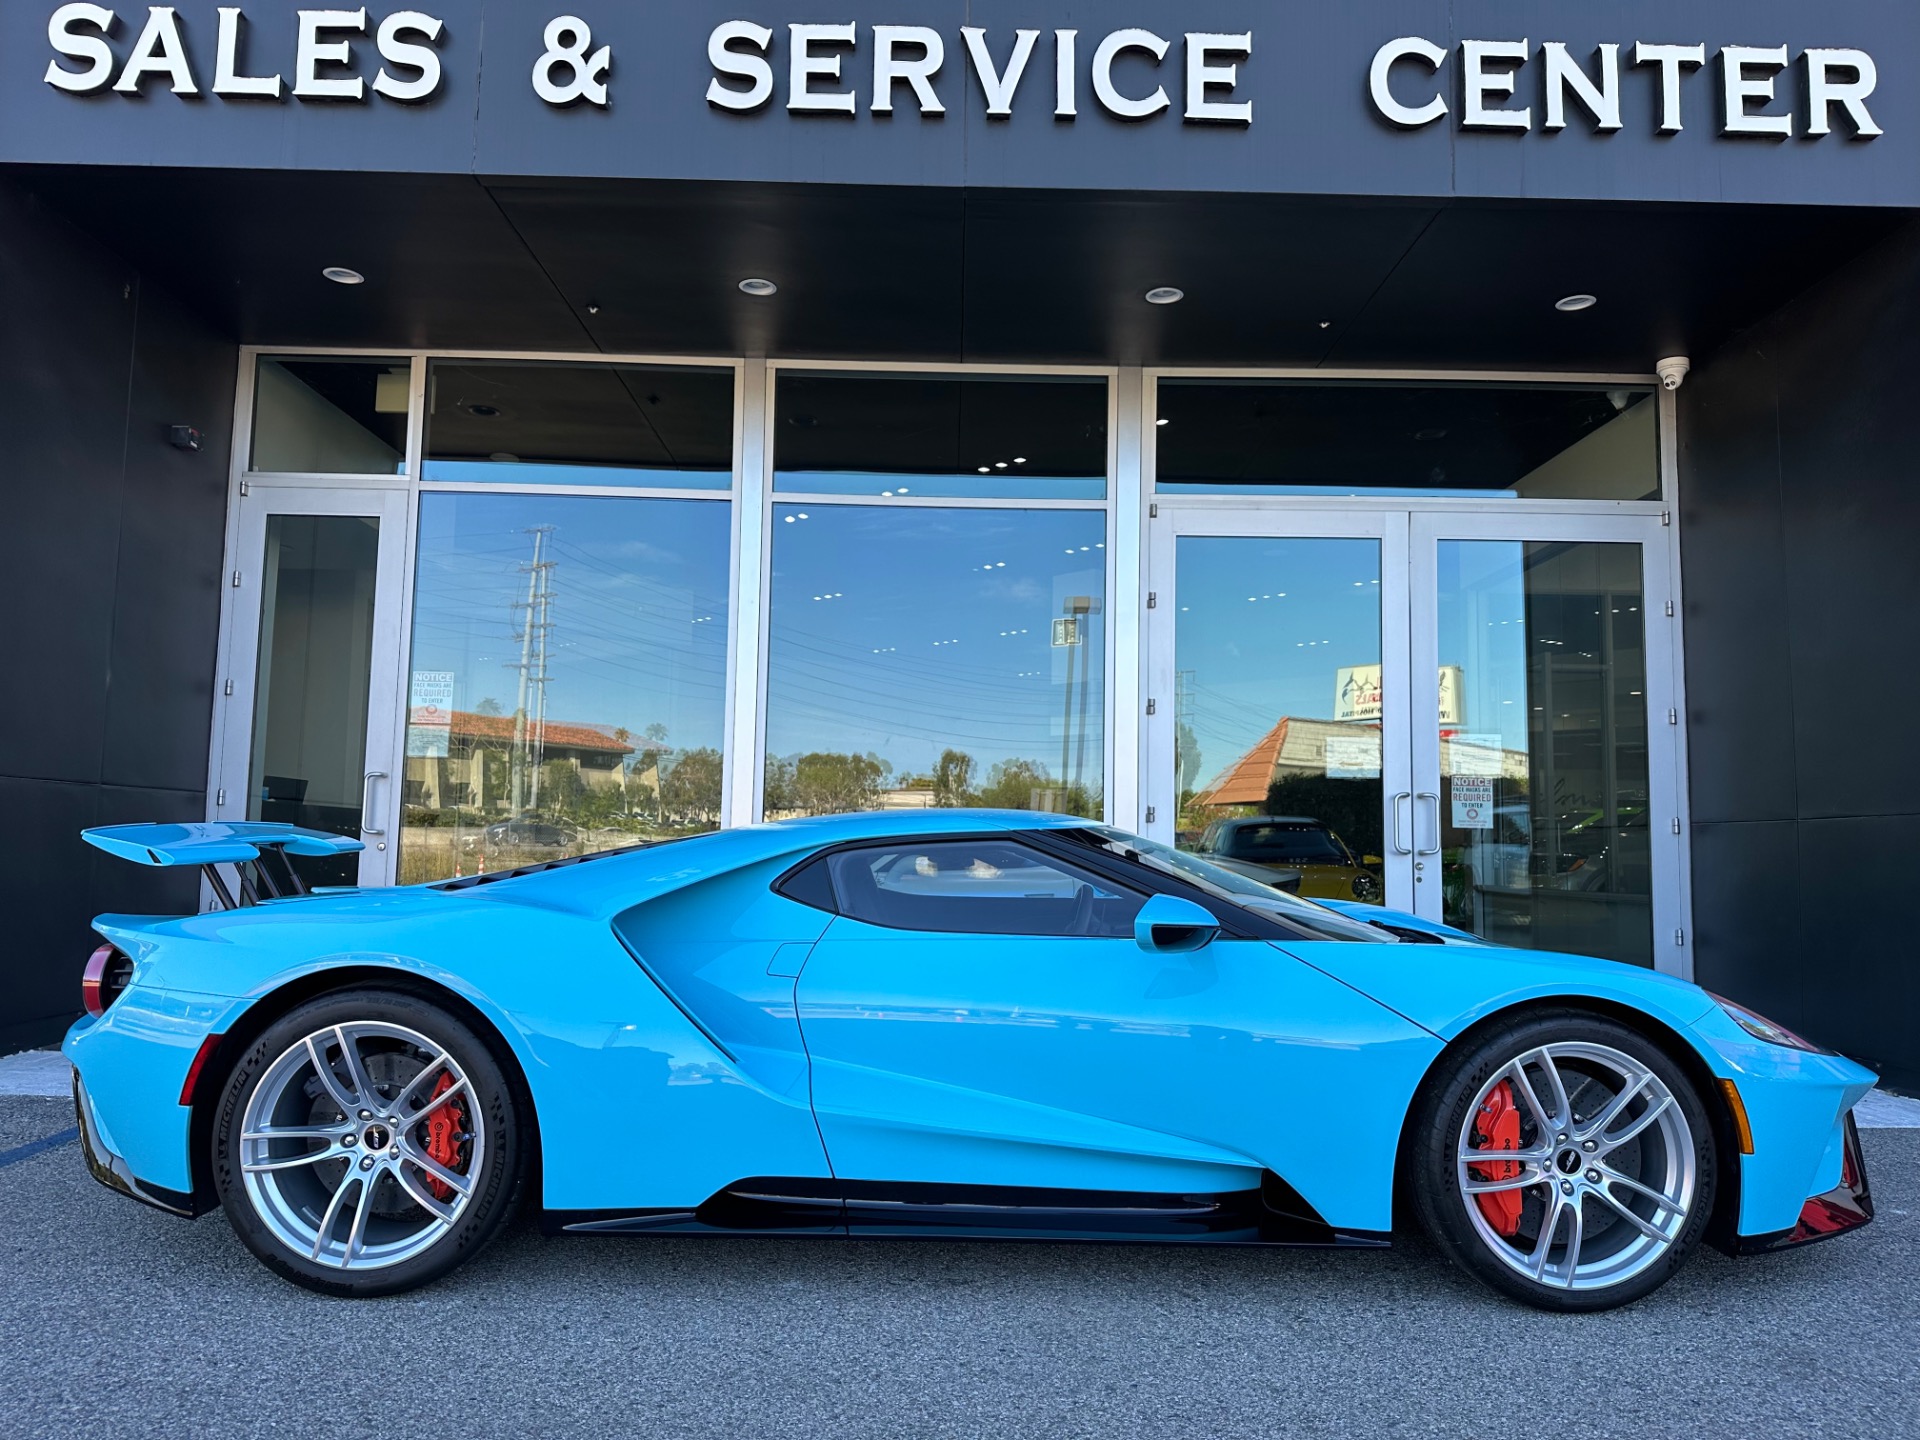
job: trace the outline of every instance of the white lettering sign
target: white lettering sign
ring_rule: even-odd
[[[431,100],[442,91],[444,21],[419,10],[299,9],[293,54],[271,69],[268,56],[248,53],[249,24],[240,6],[218,6],[210,71],[173,5],[149,5],[122,61],[109,38],[132,27],[106,4],[66,2],[49,15],[46,84],[70,94],[201,96],[201,76],[212,74],[207,92],[222,99],[366,104],[371,96],[410,106]],[[1471,131],[1532,132],[1539,98],[1542,130],[1614,134],[1624,129],[1621,42],[1604,42],[1585,52],[1556,40],[1462,39],[1456,51],[1421,36],[1401,36],[1380,45],[1371,58],[1366,87],[1375,113],[1395,127],[1418,130],[1454,114],[1448,65],[1457,68],[1458,128]],[[921,117],[942,117],[961,79],[946,69],[948,36],[926,24],[788,23],[783,28],[737,18],[716,26],[707,37],[707,102],[720,112],[751,113],[775,103],[784,71],[786,112],[854,116],[861,106],[855,60],[869,65],[867,109],[892,116],[903,88]],[[1179,83],[1178,114],[1186,124],[1251,126],[1254,102],[1238,95],[1243,66],[1253,59],[1254,34],[1201,31],[1170,37],[1133,25],[1099,34],[1083,52],[1076,28],[1054,29],[1052,116],[1074,121],[1083,83],[1106,114],[1130,122],[1151,122],[1177,108],[1169,83]],[[1878,68],[1869,53],[1856,48],[1806,48],[1795,63],[1789,46],[1725,45],[1718,54],[1719,133],[1737,137],[1825,137],[1840,126],[1854,140],[1883,134],[1868,104],[1878,85]],[[563,13],[546,22],[530,74],[535,95],[552,107],[610,105],[612,44],[598,44],[587,21]],[[1024,27],[996,34],[965,24],[957,32],[989,120],[1010,119],[1044,32]],[[1706,45],[1631,43],[1629,64],[1658,73],[1656,128],[1661,134],[1680,134],[1689,78],[1710,64]]]
[[[1567,129],[1569,98],[1583,112],[1592,131],[1607,135],[1623,129],[1619,43],[1601,43],[1587,59],[1576,56],[1563,41],[1545,41],[1539,48],[1540,80],[1530,81],[1527,72],[1535,52],[1528,40],[1463,39],[1458,56],[1462,108],[1458,123],[1461,130],[1532,131],[1534,106],[1515,102],[1527,94],[1545,93],[1544,130]],[[1729,45],[1719,50],[1722,103],[1720,133],[1730,136],[1792,137],[1797,113],[1805,117],[1804,135],[1815,138],[1832,133],[1832,114],[1839,109],[1853,139],[1871,139],[1883,133],[1866,105],[1878,83],[1873,57],[1858,49],[1810,48],[1804,52],[1803,104],[1779,109],[1778,79],[1790,69],[1790,48]],[[1450,51],[1420,36],[1391,39],[1375,51],[1369,72],[1369,94],[1377,114],[1394,125],[1411,129],[1430,125],[1448,114],[1446,66]],[[1658,130],[1665,135],[1682,131],[1683,79],[1707,64],[1706,46],[1634,43],[1631,63],[1659,70]]]

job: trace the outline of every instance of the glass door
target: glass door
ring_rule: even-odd
[[[1146,833],[1307,897],[1415,908],[1414,800],[1408,732],[1416,688],[1408,684],[1407,519],[1405,513],[1261,512],[1163,508],[1151,541],[1147,742],[1149,773],[1143,777]]]
[[[399,796],[394,782],[406,503],[405,491],[282,488],[257,485],[240,501],[236,592],[215,807],[220,819],[278,821],[366,839],[359,856],[293,860],[308,885],[390,884]]]
[[[1412,661],[1415,676],[1439,676],[1417,698],[1413,728],[1417,913],[1505,944],[1590,954],[1679,972],[1680,877],[1685,871],[1678,822],[1673,680],[1665,537],[1657,516],[1543,517],[1416,513],[1411,522]]]

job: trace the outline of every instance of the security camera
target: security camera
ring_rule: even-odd
[[[1690,371],[1691,366],[1689,357],[1683,356],[1674,356],[1660,359],[1656,365],[1656,372],[1664,388],[1670,392],[1679,389]]]

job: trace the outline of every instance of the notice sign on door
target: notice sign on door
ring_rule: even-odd
[[[414,671],[411,680],[406,752],[409,757],[443,758],[449,755],[449,747],[455,673],[446,671]]]
[[[1466,829],[1493,829],[1493,777],[1464,776],[1456,774],[1452,779],[1451,792],[1452,823],[1454,827]]]

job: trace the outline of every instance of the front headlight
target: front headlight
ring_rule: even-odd
[[[1708,992],[1725,1013],[1745,1031],[1759,1040],[1787,1048],[1814,1054],[1832,1054],[1837,1053],[1809,1041],[1783,1026],[1745,1007],[1716,994]]]

